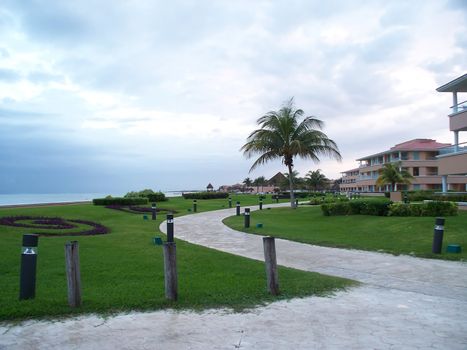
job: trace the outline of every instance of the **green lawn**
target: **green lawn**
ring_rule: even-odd
[[[443,253],[439,255],[431,253],[435,217],[384,217],[360,215],[344,216],[323,216],[319,206],[301,206],[297,209],[282,208],[252,212],[250,229],[243,229],[243,217],[228,217],[223,222],[236,230],[263,235],[267,235],[317,245],[385,252],[395,254],[408,254],[428,258],[436,258],[450,260],[467,260],[467,211],[459,211],[459,216],[446,217],[443,247]],[[463,250],[461,254],[445,253],[446,244],[460,244]],[[264,228],[256,228],[256,223],[263,223]]]
[[[166,215],[159,215],[157,221],[143,220],[141,215],[127,213],[86,204],[80,205],[11,209],[0,209],[0,217],[13,215],[58,216],[69,219],[81,219],[95,221],[111,228],[111,234],[95,236],[61,237],[39,237],[37,288],[35,300],[18,301],[21,236],[31,229],[0,226],[0,320],[19,320],[29,318],[57,317],[72,314],[96,312],[101,313],[136,310],[155,310],[169,307],[176,308],[201,309],[215,307],[229,307],[239,310],[279,299],[312,295],[323,295],[354,284],[347,280],[281,267],[279,271],[282,294],[277,298],[269,296],[266,290],[264,263],[209,249],[177,240],[177,252],[179,279],[179,302],[172,303],[165,300],[164,289],[162,247],[152,245],[152,239],[156,234],[164,237],[157,228]],[[68,307],[64,257],[64,243],[70,240],[79,240],[80,250],[83,306],[75,310]],[[178,210],[180,215],[186,214],[192,202],[177,198],[158,205]],[[199,210],[218,209],[223,205],[227,207],[227,200],[199,201]],[[256,196],[242,196],[242,203],[251,205],[257,201]]]

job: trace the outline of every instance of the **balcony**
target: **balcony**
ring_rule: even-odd
[[[451,107],[451,108],[453,112],[449,115],[450,120],[449,118],[450,130],[453,131],[467,131],[467,100],[458,104]]]
[[[438,163],[439,169],[438,171],[439,175],[460,175],[467,174],[467,143],[465,142],[457,145],[441,148],[438,158]]]

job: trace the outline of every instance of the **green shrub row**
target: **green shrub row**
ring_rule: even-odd
[[[183,193],[182,195],[184,199],[215,199],[226,198],[230,195],[229,194],[225,192],[198,192],[194,193]]]
[[[343,201],[332,203],[325,203],[321,205],[322,212],[325,216],[344,215],[365,215],[386,216],[388,215],[390,202],[386,200],[375,201],[375,200],[370,201],[364,200],[353,200],[351,201]]]
[[[449,192],[445,195],[440,194],[436,194],[432,191],[407,191],[409,201],[418,201],[429,200],[442,201],[463,202],[467,202],[467,194],[450,194]]]
[[[309,202],[310,205],[317,205],[327,203],[346,202],[350,200],[347,197],[343,196],[335,196],[337,197],[331,196],[327,196],[325,197],[312,197]]]
[[[458,208],[456,203],[450,202],[435,201],[423,203],[414,203],[410,204],[402,203],[395,203],[385,200],[374,200],[370,201],[366,200],[355,200],[351,201],[343,201],[331,203],[324,203],[320,206],[324,216],[347,215],[357,215],[390,216],[450,216],[457,215]]]
[[[93,204],[96,205],[143,205],[148,203],[148,199],[147,198],[137,197],[133,198],[113,197],[108,197],[104,198],[99,198],[93,199]]]
[[[433,202],[419,203],[412,203],[408,204],[404,203],[392,203],[389,207],[389,216],[452,216],[457,215],[458,209],[457,204],[453,202],[444,201],[431,201]]]
[[[166,201],[168,200],[165,195],[165,194],[161,192],[157,192],[155,193],[146,195],[149,202],[159,202]]]

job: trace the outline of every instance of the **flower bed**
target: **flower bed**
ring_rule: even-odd
[[[72,219],[66,219],[58,217],[46,217],[24,216],[12,216],[8,217],[4,217],[0,218],[0,225],[35,229],[56,230],[66,230],[80,227],[77,224],[90,226],[91,228],[83,231],[61,232],[45,232],[47,231],[30,232],[42,236],[68,236],[93,235],[106,234],[110,232],[110,229],[100,224],[88,220]]]

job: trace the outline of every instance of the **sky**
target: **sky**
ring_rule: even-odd
[[[254,159],[246,159],[240,151],[248,135],[257,128],[256,120],[269,111],[278,109],[292,96],[298,108],[325,122],[324,132],[338,144],[343,162],[323,158],[319,164],[297,159],[294,167],[303,177],[308,171],[319,169],[329,178],[339,178],[340,172],[357,166],[355,159],[385,150],[394,145],[415,138],[433,138],[440,142],[453,142],[447,118],[452,101],[450,93],[436,93],[436,88],[467,72],[467,2],[463,0],[362,1],[327,0],[223,1],[86,0],[74,1],[38,0],[0,0],[0,193],[63,193],[84,192],[119,193],[146,188],[163,191],[201,189],[211,182],[215,187],[242,182],[245,177],[271,176],[286,169],[279,160],[248,173]],[[460,142],[467,141],[461,132]]]

